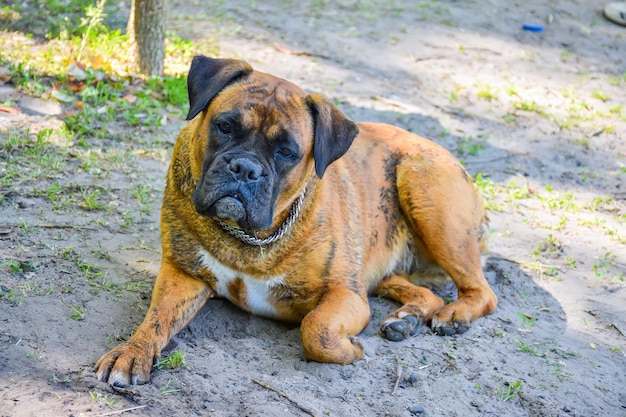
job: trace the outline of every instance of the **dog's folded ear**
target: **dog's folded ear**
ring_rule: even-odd
[[[188,114],[185,120],[191,120],[199,113],[208,107],[211,100],[227,85],[240,77],[251,73],[253,69],[247,62],[238,60],[228,59],[215,59],[200,55],[193,57],[187,80],[190,109]]]
[[[322,96],[314,93],[306,96],[306,101],[311,110],[314,123],[314,144],[313,149],[316,174],[321,179],[325,171],[328,166],[347,152],[358,133],[358,128],[355,123],[348,119],[337,107]]]

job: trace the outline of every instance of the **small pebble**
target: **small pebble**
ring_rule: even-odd
[[[425,410],[422,406],[418,405],[413,405],[415,406],[410,406],[406,409],[412,414],[410,415],[420,415],[424,413],[425,411]]]

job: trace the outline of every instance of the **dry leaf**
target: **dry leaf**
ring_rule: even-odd
[[[134,104],[137,100],[137,96],[132,94],[128,94],[121,98],[124,100],[128,103],[130,104]]]
[[[3,112],[11,114],[18,114],[22,112],[18,109],[14,107],[4,106],[5,105],[0,105],[0,111]]]
[[[51,94],[54,98],[60,102],[65,103],[71,103],[75,101],[76,99],[73,95],[57,90],[52,90]]]
[[[84,70],[84,68],[81,68],[81,64],[74,62],[68,66],[67,75],[71,77],[72,79],[82,81],[86,79],[87,78],[87,74]]]
[[[111,65],[109,61],[105,58],[99,55],[93,57],[92,56],[90,60],[91,62],[91,67],[96,70],[102,70],[106,72],[110,72],[111,70]]]

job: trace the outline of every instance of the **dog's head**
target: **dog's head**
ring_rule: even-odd
[[[244,230],[255,232],[269,228],[274,223],[274,214],[287,209],[300,194],[310,178],[316,174],[320,179],[329,165],[346,153],[358,132],[356,125],[345,117],[334,105],[318,94],[308,94],[290,82],[252,69],[246,62],[235,60],[213,59],[202,56],[195,56],[188,75],[188,87],[190,106],[187,120],[193,119],[200,114],[195,136],[191,139],[191,173],[198,182],[192,198],[198,213],[219,218],[237,225]]]

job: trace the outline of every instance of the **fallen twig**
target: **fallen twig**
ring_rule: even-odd
[[[418,349],[429,353],[440,357],[441,358],[445,361],[447,362],[451,362],[450,359],[447,358],[443,355],[437,352],[427,349],[415,346],[413,346],[414,349]]]
[[[624,337],[624,333],[614,324],[610,324],[608,327],[613,329],[617,331],[622,337]]]
[[[309,52],[305,51],[297,51],[287,47],[279,43],[274,43],[273,45],[275,49],[279,52],[291,55],[298,56],[303,56],[318,57],[324,59],[331,59],[327,56],[323,55]]]
[[[20,110],[14,107],[4,106],[5,105],[0,105],[0,111],[3,112],[11,114],[20,114],[21,112]]]
[[[413,347],[413,348],[421,350],[437,356],[444,360],[445,364],[441,369],[439,372],[441,373],[445,372],[448,368],[456,369],[456,361],[452,360],[437,352],[427,349],[414,346]]]
[[[444,59],[448,58],[448,56],[442,55],[437,55],[435,56],[429,56],[423,57],[417,58],[419,57],[413,57],[413,61],[416,62],[424,61],[429,60],[433,60]]]
[[[318,417],[313,411],[306,407],[302,405],[285,393],[271,386],[266,383],[259,380],[253,378],[251,381],[267,389],[276,393],[290,402],[302,411],[313,417]]]
[[[69,229],[86,230],[95,231],[102,230],[96,228],[85,226],[74,225],[64,224],[37,224],[35,225],[28,225],[28,227],[40,228],[63,229]],[[15,228],[22,227],[22,225],[14,224],[8,224],[10,225],[5,225],[6,227]]]
[[[111,412],[103,414],[101,414],[97,417],[102,417],[114,415],[119,414],[126,412],[144,408],[148,405],[139,405],[141,406],[137,406],[121,410]]]
[[[500,160],[504,160],[509,158],[513,155],[509,154],[508,154],[507,155],[496,157],[490,159],[474,160],[465,160],[463,161],[465,165],[472,164],[483,164],[495,162]]]
[[[395,396],[400,382],[402,377],[402,364],[397,362],[396,367],[396,378],[393,389],[391,393],[392,396]]]

